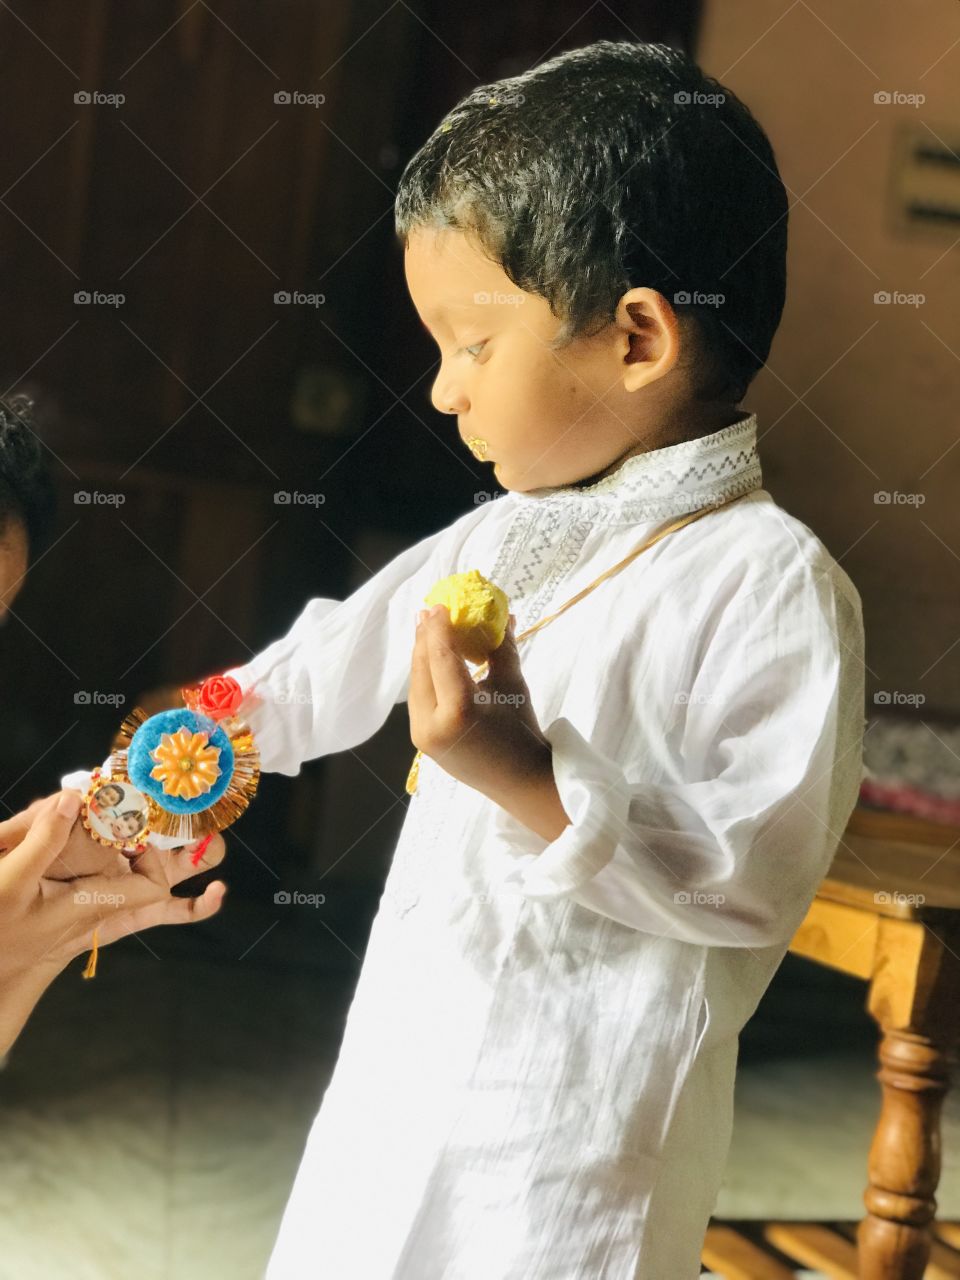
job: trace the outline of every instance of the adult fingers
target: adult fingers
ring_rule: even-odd
[[[37,811],[32,824],[17,846],[9,851],[2,864],[14,875],[28,898],[36,894],[37,881],[57,858],[66,844],[78,816],[82,798],[77,791],[64,791],[47,798]]]
[[[198,923],[215,915],[219,909],[226,893],[226,885],[221,880],[210,883],[201,895],[193,898],[177,898],[169,897],[128,912],[120,912],[103,921],[98,927],[98,944],[103,946],[124,937],[161,925]],[[86,938],[87,950],[92,944],[92,930]]]
[[[61,882],[46,888],[41,906],[50,929],[58,938],[84,935],[114,916],[126,914],[166,900],[170,896],[167,885],[158,885],[143,876],[138,876],[131,873],[122,878],[109,876],[88,876],[77,882]]]
[[[51,797],[46,797],[35,801],[24,810],[0,822],[0,853],[7,851],[20,843],[30,828],[37,814],[44,805],[49,803]]]

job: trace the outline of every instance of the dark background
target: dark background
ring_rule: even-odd
[[[0,356],[0,390],[32,392],[61,497],[55,544],[33,568],[0,640],[0,687],[6,730],[0,743],[3,812],[56,788],[62,772],[101,761],[124,711],[149,694],[240,663],[284,631],[311,595],[342,598],[403,547],[452,521],[491,481],[428,402],[435,355],[407,297],[392,215],[393,192],[403,165],[451,106],[471,88],[597,38],[646,38],[692,47],[697,3],[508,5],[251,3],[196,4],[59,0],[33,7],[29,29],[8,9],[0,9],[0,89],[6,126],[0,193],[0,287],[6,318]],[[402,707],[379,744],[306,766],[298,779],[265,778],[257,804],[235,829],[228,878],[234,891],[258,891],[270,865],[305,876],[336,860],[336,877],[374,887],[385,870],[406,801],[403,785],[411,749]],[[322,507],[276,503],[276,492],[322,493]],[[323,93],[323,105],[277,104],[276,92]],[[323,294],[321,305],[278,305],[277,291]],[[124,295],[121,305],[76,303],[82,292]],[[76,93],[124,94],[122,104],[75,102]],[[364,812],[360,827],[352,826],[350,796]],[[317,848],[317,831],[331,832],[326,851]]]

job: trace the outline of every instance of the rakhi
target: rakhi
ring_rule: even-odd
[[[183,845],[203,836],[191,857],[192,864],[197,867],[212,836],[230,825],[245,811],[257,790],[260,772],[259,754],[251,731],[243,717],[254,701],[231,676],[215,675],[197,685],[181,689],[184,706],[149,715],[137,707],[123,720],[108,765],[93,772],[81,808],[81,823],[95,841],[133,857],[147,850],[151,834],[174,839]],[[96,970],[97,935],[94,931],[92,955],[83,976],[92,977]]]

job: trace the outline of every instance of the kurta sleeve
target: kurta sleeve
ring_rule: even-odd
[[[479,504],[446,528],[424,538],[394,558],[343,601],[317,597],[308,603],[286,634],[244,664],[229,670],[244,690],[253,690],[256,704],[245,717],[255,733],[263,770],[295,775],[304,761],[355,746],[369,738],[385,721],[393,705],[406,699],[415,633],[415,614],[436,578],[455,572],[456,558],[468,534],[491,509]],[[63,777],[62,786],[84,789],[90,784],[90,771],[77,771]],[[151,836],[151,842],[173,844],[175,839]]]
[[[631,718],[660,716],[665,725],[669,712],[656,704],[624,706],[624,670],[607,671],[600,680],[600,706],[589,739],[566,717],[558,717],[543,730],[553,749],[553,775],[570,824],[549,843],[497,806],[494,820],[495,838],[511,864],[500,882],[506,889],[540,901],[567,897],[636,929],[699,944],[757,948],[789,940],[802,920],[842,836],[862,779],[863,691],[863,637],[860,601],[852,584],[840,585],[829,570],[802,562],[795,571],[738,592],[705,629],[710,638],[686,690],[676,690],[683,668],[679,661],[670,698],[683,714],[679,731],[667,736],[655,780],[637,776],[630,763]],[[629,661],[629,643],[619,651]]]
[[[295,775],[304,761],[353,747],[370,738],[382,725],[394,705],[407,699],[417,611],[435,580],[455,571],[456,558],[467,535],[490,508],[480,504],[445,529],[427,537],[401,553],[343,601],[318,597],[309,602],[286,634],[243,665],[228,670],[245,691],[252,688],[258,704],[245,716],[255,734],[263,770]]]

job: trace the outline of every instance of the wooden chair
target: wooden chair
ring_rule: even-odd
[[[881,1111],[867,1159],[866,1215],[860,1223],[711,1222],[701,1257],[707,1270],[733,1280],[784,1280],[802,1266],[842,1280],[945,1280],[960,1276],[960,1223],[935,1223],[935,1194],[940,1174],[940,1114],[955,1057],[960,1019],[960,829],[892,813],[858,809],[853,814],[830,869],[790,947],[793,952],[868,982],[866,1007],[880,1028]]]

